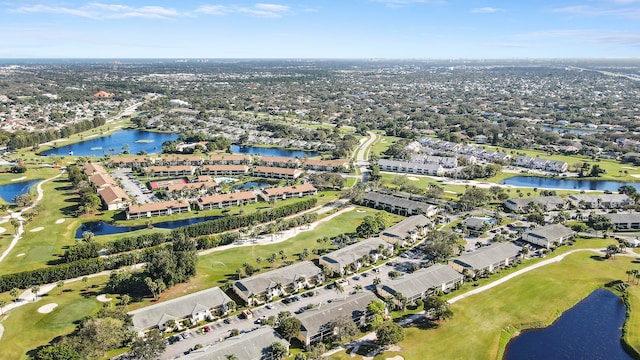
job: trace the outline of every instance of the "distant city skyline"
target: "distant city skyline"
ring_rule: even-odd
[[[477,0],[366,0],[280,1],[266,0],[262,2],[200,0],[196,2],[159,0],[129,1],[107,0],[46,0],[3,1],[0,19],[3,36],[0,42],[0,58],[384,58],[388,59],[511,58],[640,58],[640,0],[541,0],[537,1]]]

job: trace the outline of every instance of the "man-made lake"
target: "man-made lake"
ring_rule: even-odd
[[[147,225],[131,226],[119,226],[107,223],[103,221],[98,221],[94,222],[87,222],[82,224],[76,231],[75,238],[82,238],[82,234],[86,231],[92,232],[95,236],[115,234],[130,232],[147,228]],[[220,218],[222,216],[209,216],[207,217],[192,218],[154,223],[153,224],[153,228],[174,229]]]
[[[98,156],[118,154],[122,152],[126,144],[129,149],[129,153],[136,154],[141,151],[148,153],[160,153],[162,150],[162,142],[178,139],[178,134],[152,132],[136,130],[121,130],[107,136],[91,138],[84,141],[44,151],[41,155],[51,155],[66,156],[70,155],[79,156]]]
[[[16,196],[28,193],[30,188],[35,184],[42,180],[38,179],[33,180],[11,183],[0,186],[0,197],[4,200],[9,203],[13,203]]]
[[[76,156],[98,156],[120,154],[127,145],[130,154],[136,154],[142,151],[150,154],[155,153],[160,153],[162,150],[162,143],[166,141],[172,141],[178,139],[178,134],[152,132],[129,129],[124,129],[104,137],[97,137],[88,139],[84,141],[48,150],[41,153],[41,155]],[[267,155],[271,156],[294,157],[302,158],[306,155],[310,157],[320,156],[315,152],[310,152],[277,148],[265,148],[261,147],[232,145],[231,150],[234,153]]]
[[[256,154],[268,156],[293,157],[297,157],[301,159],[306,155],[309,157],[314,157],[319,156],[319,153],[313,152],[304,151],[296,150],[290,150],[279,148],[267,148],[261,147],[247,146],[231,145],[231,153]]]
[[[572,128],[558,127],[546,126],[542,126],[541,129],[547,131],[551,131],[555,132],[559,134],[569,133],[574,134],[581,136],[587,134],[591,135],[596,134],[600,130],[594,129],[590,129],[586,128],[580,129]]]
[[[640,182],[625,182],[605,180],[592,180],[576,179],[554,178],[550,178],[531,176],[516,176],[514,177],[508,178],[500,182],[501,184],[505,184],[517,186],[537,188],[569,189],[572,190],[596,190],[603,191],[608,190],[616,192],[621,186],[626,185],[634,186],[636,189],[640,190]]]
[[[623,350],[621,343],[622,329],[625,318],[626,309],[621,299],[609,290],[598,289],[565,313],[550,326],[544,329],[527,330],[510,341],[506,349],[503,359],[507,360],[540,359],[590,359],[629,360],[633,358]]]

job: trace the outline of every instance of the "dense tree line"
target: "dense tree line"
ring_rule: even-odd
[[[95,118],[92,120],[88,120],[65,126],[59,130],[50,130],[39,132],[35,132],[19,131],[5,135],[3,138],[8,138],[7,145],[10,149],[18,149],[28,147],[36,146],[43,143],[58,139],[67,137],[71,135],[92,129],[101,126],[105,124],[105,119],[101,118]]]
[[[3,275],[0,276],[0,292],[8,291],[14,288],[23,289],[27,288],[35,284],[53,283],[59,281],[92,274],[107,270],[111,270],[137,263],[140,259],[138,254],[132,253],[127,253],[105,258],[97,258],[85,259],[63,264],[55,265],[44,268]]]

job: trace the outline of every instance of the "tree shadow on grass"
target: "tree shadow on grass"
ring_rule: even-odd
[[[606,258],[602,256],[598,255],[593,255],[589,257],[593,260],[599,261],[603,261],[607,259]]]
[[[423,316],[422,316],[411,323],[410,326],[421,330],[425,330],[434,329],[439,327],[439,324]]]

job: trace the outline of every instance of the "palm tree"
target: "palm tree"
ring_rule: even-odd
[[[35,296],[34,301],[37,299],[39,290],[40,290],[40,286],[38,285],[33,285],[31,288],[31,290],[34,295]]]
[[[3,315],[3,307],[5,306],[6,302],[5,300],[0,300],[0,315]]]
[[[375,277],[373,280],[373,284],[376,285],[377,285],[381,284],[381,280],[380,277]]]
[[[335,284],[335,289],[336,293],[340,294],[344,294],[345,290],[344,286],[342,284],[338,283]]]
[[[14,300],[14,302],[16,301],[19,295],[20,290],[17,288],[13,288],[10,290],[10,294],[11,296]]]
[[[56,283],[56,286],[59,290],[59,294],[61,294],[63,290],[64,284],[65,284],[63,280],[61,280]]]
[[[225,355],[226,360],[239,360],[239,359],[236,355],[232,354],[227,354],[229,355]]]
[[[82,278],[82,281],[85,285],[85,289],[89,288],[88,287],[88,282],[89,278],[86,276]]]
[[[127,294],[123,294],[121,298],[121,303],[125,309],[127,312],[128,310],[128,305],[131,301],[131,297]]]
[[[627,270],[626,273],[628,277],[627,282],[628,284],[630,281],[631,275],[634,275],[633,270]]]

